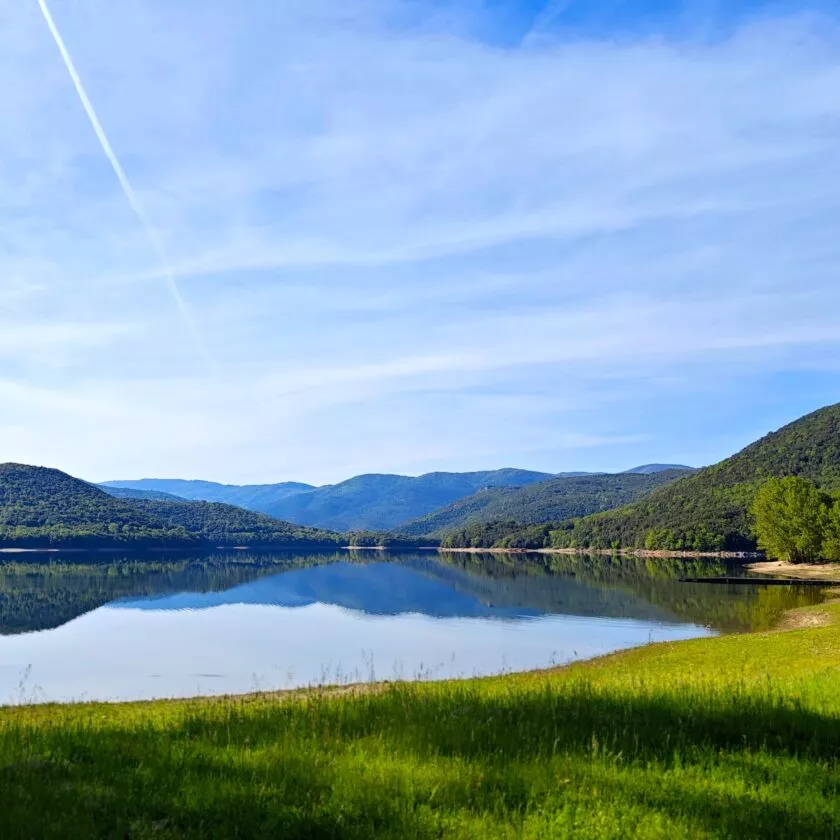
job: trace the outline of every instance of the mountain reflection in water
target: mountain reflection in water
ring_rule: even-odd
[[[264,555],[239,552],[173,561],[120,560],[74,557],[73,562],[5,562],[0,568],[0,702],[7,702],[24,673],[32,682],[31,699],[151,697],[281,687],[372,676],[367,663],[375,657],[389,663],[379,677],[460,676],[547,665],[656,640],[769,627],[784,610],[820,600],[820,590],[754,586],[726,587],[679,583],[679,577],[744,572],[716,561],[556,555],[488,555],[372,552]]]

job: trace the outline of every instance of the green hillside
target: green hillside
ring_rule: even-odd
[[[161,522],[131,501],[113,498],[90,484],[53,469],[8,463],[0,465],[0,547],[96,547],[108,545],[167,545],[186,547],[199,544],[198,538],[181,527]]]
[[[612,509],[630,503],[656,488],[690,473],[690,468],[647,473],[596,474],[555,478],[523,487],[486,489],[398,528],[399,533],[412,536],[427,535],[435,536],[471,525],[502,521],[530,524],[558,521]]]
[[[817,411],[755,442],[734,456],[661,488],[624,508],[542,528],[540,535],[532,529],[530,536],[520,529],[510,528],[500,537],[497,533],[494,543],[504,540],[557,547],[640,547],[675,550],[753,550],[756,544],[751,529],[749,510],[760,483],[771,476],[799,475],[830,491],[840,490],[840,403]]]
[[[215,545],[226,546],[246,545],[252,547],[325,547],[334,548],[343,543],[341,536],[333,532],[297,525],[231,505],[211,502],[134,500],[130,503],[139,511],[172,528],[181,528]]]
[[[275,547],[334,547],[342,541],[338,534],[295,525],[229,505],[199,502],[117,498],[94,486],[54,469],[15,464],[0,465],[0,547],[41,548],[94,548],[117,547],[154,548],[195,548],[222,545],[241,545]]]

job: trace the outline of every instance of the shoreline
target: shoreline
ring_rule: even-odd
[[[835,582],[840,581],[840,563],[810,564],[795,564],[784,561],[765,561],[749,563],[746,569],[757,574],[779,576],[789,578],[807,579],[816,581]]]
[[[294,836],[399,837],[698,837],[836,837],[840,825],[836,781],[828,774],[840,746],[835,720],[840,712],[840,602],[792,610],[772,631],[657,643],[553,669],[437,683],[357,683],[335,687],[135,702],[32,705],[0,708],[0,776],[9,792],[0,815],[0,835],[12,837],[274,837],[279,827]]]
[[[206,547],[133,547],[104,547],[82,548],[71,547],[65,548],[56,547],[44,548],[0,547],[0,555],[5,554],[121,554],[132,557],[150,554],[164,554],[168,553],[189,554],[208,554],[218,552],[245,552],[278,553],[296,551],[328,552],[346,550],[348,547],[336,546],[318,546],[314,547],[300,546],[266,546],[219,545]]]
[[[554,665],[498,673],[427,680],[378,679],[345,683],[332,683],[255,691],[161,697],[140,699],[54,700],[29,702],[20,704],[0,702],[0,715],[21,710],[42,714],[51,709],[107,708],[111,709],[153,707],[198,707],[221,703],[249,704],[269,701],[289,702],[338,697],[356,697],[380,693],[397,686],[443,685],[453,683],[464,685],[491,684],[501,680],[526,680],[532,678],[543,678],[583,669],[599,669],[613,660],[656,649],[671,650],[676,647],[719,639],[740,637],[749,638],[807,629],[826,628],[839,622],[825,607],[840,606],[840,597],[828,597],[823,603],[786,610],[775,624],[768,629],[667,641],[648,642]],[[836,565],[840,579],[840,564]]]
[[[764,561],[764,554],[757,552],[718,551],[717,552],[634,549],[536,548],[532,549],[518,548],[444,548],[437,546],[339,546],[334,547],[324,546],[311,547],[301,546],[260,546],[224,545],[207,548],[187,547],[180,548],[152,547],[143,548],[119,547],[66,548],[56,547],[33,548],[27,547],[0,547],[0,554],[118,554],[135,555],[155,553],[211,553],[219,551],[236,551],[283,552],[308,550],[315,551],[355,551],[395,552],[414,551],[445,553],[518,555],[538,554],[545,555],[565,555],[628,556],[649,558],[722,559],[734,559]],[[754,562],[750,566],[773,565],[770,563]],[[804,564],[793,568],[805,569]]]
[[[635,549],[598,549],[564,548],[522,549],[507,548],[438,548],[439,553],[510,554],[581,555],[611,556],[616,555],[655,558],[688,558],[747,559],[753,560],[762,559],[764,555],[759,552],[745,552],[723,551],[714,552]]]

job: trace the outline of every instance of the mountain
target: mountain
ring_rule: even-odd
[[[549,474],[516,469],[503,469],[494,471],[463,473],[431,473],[417,477],[372,474],[359,476],[338,484],[287,497],[267,510],[271,515],[290,521],[343,531],[370,530],[387,530],[424,515],[483,488],[527,485],[550,478]]]
[[[631,474],[650,475],[658,473],[677,470],[686,471],[694,471],[694,468],[685,465],[671,464],[647,464],[625,471],[626,474]]]
[[[545,527],[540,535],[510,529],[495,540],[562,547],[645,547],[653,549],[736,550],[753,550],[756,544],[751,529],[749,511],[758,488],[770,476],[800,475],[829,491],[840,490],[840,403],[812,413],[764,437],[730,458],[659,488],[627,507]]]
[[[513,522],[524,525],[564,520],[626,505],[658,487],[688,474],[689,468],[646,473],[594,474],[560,477],[518,488],[498,488],[486,489],[455,502],[439,510],[399,527],[397,532],[410,536],[429,535],[438,536],[445,532],[463,528],[470,525],[494,522]]]
[[[319,487],[295,482],[242,486],[174,479],[146,479],[131,481],[109,481],[100,486],[107,491],[122,489],[163,492],[187,499],[222,502],[235,505],[299,524],[340,531],[385,530],[423,515],[486,487],[520,486],[551,478],[551,474],[510,468],[501,470],[467,473],[432,473],[416,477],[375,474],[357,476],[338,484]]]
[[[0,468],[0,547],[145,547],[197,548],[225,544],[279,547],[334,547],[342,541],[340,535],[275,520],[265,515],[224,504],[125,498],[115,498],[99,488],[54,469],[16,464],[2,464]]]
[[[164,545],[183,547],[198,545],[200,541],[182,528],[169,526],[138,508],[131,501],[114,498],[94,486],[54,469],[9,463],[0,465],[0,546],[45,546]]]
[[[317,489],[311,485],[297,482],[284,482],[275,484],[253,485],[230,485],[207,481],[174,479],[147,479],[120,481],[109,481],[98,485],[107,492],[122,490],[162,493],[183,499],[226,503],[261,512],[268,512],[271,507],[290,495]]]
[[[144,490],[96,485],[100,489],[107,493],[108,495],[116,498],[146,500],[169,501],[184,501],[183,497],[181,497],[160,491],[148,490]]]
[[[341,536],[336,533],[281,521],[266,515],[228,504],[196,501],[169,501],[135,500],[130,503],[138,510],[171,528],[181,528],[216,546],[283,547],[316,547],[335,548],[344,542]]]

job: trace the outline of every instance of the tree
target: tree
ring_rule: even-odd
[[[798,476],[789,476],[784,478],[770,478],[760,487],[753,505],[754,529],[759,547],[772,557],[796,563],[820,559],[823,551],[828,515],[827,497],[814,484]]]
[[[836,500],[833,504],[826,512],[825,525],[825,533],[823,547],[823,555],[824,559],[834,561],[840,561],[840,500]]]

